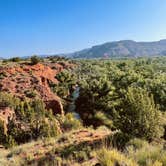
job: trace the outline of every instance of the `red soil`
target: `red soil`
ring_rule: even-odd
[[[37,96],[45,102],[46,106],[48,109],[52,109],[54,114],[63,114],[63,108],[61,103],[61,99],[50,90],[49,84],[50,82],[56,84],[58,84],[58,80],[54,78],[59,72],[63,71],[64,68],[73,67],[72,65],[67,63],[62,65],[60,64],[55,63],[49,64],[44,64],[38,63],[40,64],[32,65],[22,64],[13,66],[13,67],[9,66],[1,67],[0,69],[0,73],[2,73],[6,76],[0,80],[0,91],[5,91],[14,95],[22,99],[26,97],[26,92],[34,93],[35,91],[36,96]]]

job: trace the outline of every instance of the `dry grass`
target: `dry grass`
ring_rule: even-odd
[[[58,163],[56,162],[60,163],[62,158],[63,159],[63,163],[67,163],[67,165],[73,165],[73,163],[77,163],[74,158],[70,158],[71,152],[72,154],[74,150],[76,153],[78,148],[78,153],[74,155],[76,157],[89,160],[85,151],[86,151],[86,145],[88,149],[88,147],[99,141],[100,142],[102,143],[102,140],[112,134],[110,131],[106,130],[98,129],[100,130],[85,129],[81,129],[79,130],[74,130],[68,133],[67,133],[55,138],[50,138],[42,140],[34,141],[13,148],[8,150],[5,150],[0,152],[0,164],[1,166],[12,165],[17,166],[17,165],[30,163],[35,163],[39,161],[44,163],[43,165],[50,161],[49,158],[51,155],[51,162]],[[64,160],[63,155],[69,158]],[[88,153],[91,151],[89,148]],[[84,150],[82,150],[83,146]]]
[[[159,165],[166,166],[166,153],[165,149],[164,149],[162,144],[155,145],[147,143],[148,142],[140,140],[138,139],[133,140],[135,141],[131,141],[133,145],[128,146],[127,148],[127,152],[128,156],[137,162],[139,165],[144,166],[148,166]]]
[[[138,166],[138,164],[131,159],[127,157],[126,156],[115,149],[108,149],[104,148],[102,149],[97,152],[97,156],[99,163],[103,166],[117,166],[115,165],[121,166],[125,165],[126,166]]]

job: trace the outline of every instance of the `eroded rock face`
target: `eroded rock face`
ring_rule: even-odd
[[[52,109],[54,114],[63,114],[63,108],[61,103],[61,99],[52,92],[49,86],[49,83],[58,84],[58,80],[55,77],[59,72],[63,71],[64,68],[65,67],[60,64],[55,64],[50,64],[50,66],[45,64],[37,64],[32,66],[24,64],[18,65],[18,64],[12,67],[7,66],[5,67],[1,67],[0,69],[0,73],[3,73],[4,77],[2,79],[1,77],[0,86],[0,90],[8,92],[22,99],[26,97],[33,98],[38,96],[41,99],[45,102],[46,106],[48,109]],[[65,66],[66,69],[68,67],[66,66]]]
[[[9,122],[9,120],[11,120],[15,118],[15,114],[14,110],[8,107],[0,107],[0,120],[3,124],[4,132],[5,135],[7,135],[7,126]]]

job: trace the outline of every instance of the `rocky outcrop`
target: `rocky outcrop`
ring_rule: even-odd
[[[23,151],[18,149],[17,153],[13,153],[10,160],[7,160],[5,164],[8,165],[16,165],[16,162],[24,161],[24,165],[41,165],[41,159],[43,164],[44,163],[48,164],[49,159],[52,163],[56,163],[54,158],[58,158],[58,159],[65,154],[69,154],[79,152],[80,147],[83,152],[85,146],[92,150],[97,147],[99,148],[103,147],[103,143],[110,143],[111,139],[114,135],[114,133],[109,130],[103,130],[81,129],[79,130],[73,130],[72,132],[66,133],[60,137],[52,139],[49,140],[49,143],[45,141],[37,141],[32,143],[27,146],[25,143],[25,145],[21,145],[21,149],[23,149]],[[12,153],[11,152],[11,151],[7,151],[5,157]],[[97,160],[92,159],[94,160],[93,163],[97,164]],[[89,161],[90,162],[86,162],[86,165],[91,165],[88,163],[92,162],[93,161]],[[82,161],[76,165],[81,165]],[[16,148],[20,149],[20,146]],[[3,158],[3,161],[5,161],[5,158]],[[22,160],[17,160],[20,158]],[[68,152],[69,153],[64,153],[64,152]],[[25,162],[28,161],[28,164]],[[74,157],[73,160],[71,161],[74,161]]]
[[[47,109],[52,109],[54,114],[58,113],[63,115],[63,107],[60,98],[52,92],[50,88],[49,83],[58,84],[58,80],[54,77],[60,72],[63,71],[64,68],[71,67],[68,63],[66,66],[63,64],[58,64],[54,63],[50,64],[42,64],[41,63],[34,65],[22,64],[18,64],[14,66],[10,66],[2,67],[0,69],[0,74],[4,76],[1,78],[0,89],[1,91],[5,91],[14,95],[22,99],[27,97],[32,99],[36,97],[38,97],[44,101],[46,105]]]
[[[0,120],[3,124],[4,134],[7,135],[7,126],[9,122],[9,120],[13,120],[11,119],[15,118],[15,114],[14,110],[8,107],[0,107]]]

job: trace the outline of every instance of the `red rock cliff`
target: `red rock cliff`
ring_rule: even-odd
[[[4,76],[5,77],[1,78],[0,86],[0,90],[8,92],[20,98],[25,98],[26,96],[26,92],[29,92],[34,93],[45,102],[46,106],[48,109],[52,109],[54,114],[63,114],[63,109],[60,98],[52,92],[49,86],[49,82],[56,84],[59,82],[55,78],[55,76],[64,69],[64,66],[63,66],[59,64],[51,64],[50,66],[45,64],[37,64],[32,66],[23,64],[19,65],[16,65],[12,67],[8,66],[0,68],[0,74],[3,74]]]

